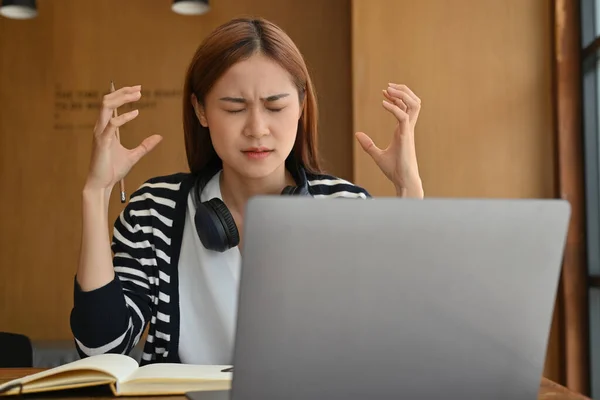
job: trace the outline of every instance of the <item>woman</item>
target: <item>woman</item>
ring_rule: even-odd
[[[134,119],[139,114],[135,110],[111,119],[113,109],[141,99],[141,86],[125,87],[105,96],[102,109],[94,131],[95,138],[89,173],[83,192],[83,223],[81,253],[76,279],[71,325],[78,351],[82,357],[109,352],[128,353],[138,343],[148,323],[149,327],[141,363],[178,362],[200,364],[230,364],[232,354],[245,203],[253,195],[286,193],[319,197],[368,198],[367,191],[346,181],[323,173],[320,168],[317,147],[317,107],[311,81],[301,54],[291,40],[280,28],[265,20],[236,19],[218,28],[199,47],[189,67],[185,80],[183,113],[185,142],[190,172],[149,179],[133,194],[128,205],[115,222],[112,244],[106,231],[109,199],[113,187],[138,160],[154,148],[162,139],[157,135],[149,137],[133,150],[124,149],[115,138],[116,128]],[[395,186],[399,196],[423,197],[414,144],[414,129],[420,107],[420,100],[405,86],[391,84],[384,92],[383,107],[397,118],[398,123],[389,146],[384,150],[377,148],[366,134],[357,132],[357,140]]]

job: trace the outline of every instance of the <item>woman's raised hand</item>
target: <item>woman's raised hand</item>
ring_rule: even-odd
[[[124,87],[104,96],[99,117],[95,125],[92,154],[89,171],[85,187],[89,189],[111,190],[116,183],[127,175],[130,170],[140,159],[154,148],[163,138],[159,135],[152,135],[143,140],[140,145],[132,149],[128,149],[122,146],[117,135],[117,129],[137,117],[140,112],[136,109],[113,118],[113,111],[127,103],[135,102],[141,98],[141,85],[129,87]]]

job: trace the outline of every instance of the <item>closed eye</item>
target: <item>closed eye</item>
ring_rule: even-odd
[[[237,110],[226,110],[226,112],[233,114],[235,114],[243,112],[246,109],[239,109]],[[268,108],[269,111],[274,112],[278,112],[282,111],[285,107],[281,107],[283,108]]]

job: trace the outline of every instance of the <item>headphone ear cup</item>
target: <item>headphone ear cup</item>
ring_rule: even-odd
[[[216,197],[198,205],[194,219],[197,233],[206,249],[223,252],[239,244],[239,233],[233,217],[223,202]]]
[[[224,227],[228,242],[230,248],[234,247],[238,245],[240,240],[239,236],[239,232],[236,225],[233,217],[227,207],[223,201],[217,198],[214,198],[208,201],[214,209],[217,216],[220,220],[223,227]]]

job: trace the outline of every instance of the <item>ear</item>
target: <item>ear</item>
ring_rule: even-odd
[[[208,127],[208,123],[206,118],[204,106],[201,105],[198,100],[194,93],[191,96],[192,107],[193,106],[195,113],[200,123],[203,127]]]

